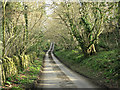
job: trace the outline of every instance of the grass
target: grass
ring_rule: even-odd
[[[40,72],[42,63],[42,58],[41,58],[37,60],[35,60],[33,64],[29,65],[30,66],[23,71],[20,71],[19,74],[12,77],[7,78],[6,84],[8,85],[12,85],[12,88],[10,89],[14,90],[18,89],[19,90],[24,90],[24,88],[29,87],[33,84],[36,79],[37,81],[37,78]],[[5,88],[7,87],[2,87]]]
[[[101,85],[104,85],[111,88],[117,88],[118,86],[118,80],[119,74],[118,76],[119,64],[118,65],[119,61],[118,62],[116,55],[117,57],[116,50],[106,51],[99,52],[95,55],[93,55],[87,58],[83,57],[83,54],[80,53],[76,50],[62,50],[60,51],[56,51],[55,54],[60,58],[62,62],[68,66],[68,67],[77,72],[84,75],[90,77],[88,78],[92,78],[95,81]]]

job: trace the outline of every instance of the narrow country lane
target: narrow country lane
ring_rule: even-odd
[[[120,90],[120,0],[1,0],[0,7],[0,21],[1,19],[0,26],[0,90],[51,90],[55,90],[59,89],[60,90],[82,90],[86,89],[97,90],[111,90],[113,89]]]
[[[46,54],[45,58],[44,69],[43,71],[41,83],[39,83],[38,88],[92,88],[92,90],[96,90],[96,88],[99,88],[93,84],[87,80],[87,79],[82,76],[81,76],[76,73],[72,71],[61,63],[54,55],[53,52],[52,54],[54,47],[53,49],[54,45],[55,44],[51,44],[50,48]]]

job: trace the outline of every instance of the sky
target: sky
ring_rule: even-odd
[[[53,1],[57,2],[61,2],[66,1],[64,0],[4,0],[4,1],[15,2],[20,2],[18,1],[27,2],[32,2],[41,1],[45,1],[49,3],[49,2]],[[120,0],[79,0],[82,2],[118,2]],[[66,0],[67,1],[74,2],[78,2],[78,0]],[[2,3],[3,1],[3,0],[0,0]]]
[[[54,10],[50,9],[49,5],[53,4],[52,3],[52,0],[45,0],[46,6],[45,10],[46,10],[47,15],[49,15],[53,13],[53,11]]]

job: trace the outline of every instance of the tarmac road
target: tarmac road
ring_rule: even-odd
[[[54,45],[52,42],[50,48],[46,54],[45,59],[43,73],[42,71],[43,75],[42,73],[42,80],[41,78],[42,82],[40,84],[39,82],[39,87],[44,89],[47,88],[67,88],[65,89],[70,88],[74,88],[76,90],[78,88],[92,88],[92,90],[96,90],[97,88],[101,88],[97,86],[92,83],[86,78],[74,72],[61,63],[54,55],[53,53],[52,53],[54,49]]]

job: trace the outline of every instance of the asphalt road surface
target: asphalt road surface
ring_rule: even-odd
[[[92,88],[92,90],[96,90],[98,87],[99,89],[99,87],[90,82],[88,79],[74,72],[61,63],[54,55],[53,53],[52,53],[54,49],[54,45],[52,42],[50,48],[46,54],[45,59],[43,73],[42,71],[43,75],[42,73],[41,83],[39,83],[38,87],[41,88],[45,89],[46,88],[65,88],[63,89],[72,88],[76,89],[79,88]]]

